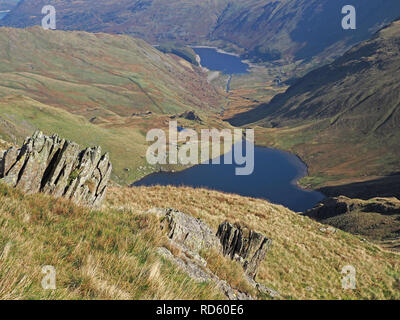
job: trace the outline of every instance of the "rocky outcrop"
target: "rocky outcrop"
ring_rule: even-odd
[[[195,113],[197,112],[191,111],[187,111],[183,113],[177,116],[178,115],[171,116],[171,119],[176,119],[178,117],[184,119],[193,121],[202,122],[202,119]]]
[[[321,223],[329,225],[347,232],[363,236],[370,240],[380,243],[384,241],[386,248],[398,250],[398,239],[400,239],[400,200],[394,197],[388,198],[384,198],[378,197],[367,200],[353,199],[343,196],[327,198],[313,208],[305,212],[304,215],[316,220]],[[330,234],[335,233],[329,227],[320,229],[321,231],[325,230],[325,233]]]
[[[237,224],[234,225],[228,222],[224,222],[218,227],[217,236],[219,238],[222,245],[223,254],[230,257],[232,259],[238,260],[242,265],[248,276],[254,279],[257,273],[257,270],[260,264],[265,258],[267,252],[272,244],[272,240],[267,238],[261,234],[253,231],[247,228],[244,228]]]
[[[344,196],[337,197],[324,199],[321,203],[317,204],[314,208],[307,211],[304,215],[317,219],[324,219],[340,215],[357,211],[362,212],[378,213],[386,215],[400,214],[400,201],[396,198],[373,198],[369,200],[351,199]]]
[[[103,155],[100,147],[89,148],[82,150],[76,143],[61,139],[58,135],[46,136],[41,131],[36,131],[33,136],[26,139],[20,149],[13,147],[9,148],[0,158],[0,181],[17,188],[28,194],[32,194],[41,192],[58,197],[64,197],[70,199],[78,205],[93,206],[99,206],[103,200],[105,196],[112,169],[108,153]]]
[[[223,254],[228,255],[233,259],[238,260],[243,266],[248,283],[259,291],[272,297],[278,297],[279,293],[260,284],[254,280],[258,266],[263,261],[272,241],[260,234],[239,226],[234,226],[226,222],[220,225],[217,234],[206,224],[200,220],[174,209],[165,209],[153,208],[146,213],[154,214],[160,217],[162,230],[166,230],[167,235],[172,246],[178,249],[181,253],[181,257],[176,257],[167,248],[160,248],[159,252],[164,257],[173,261],[191,277],[197,281],[214,281],[229,299],[253,299],[248,293],[241,292],[231,287],[227,282],[220,279],[207,268],[207,262],[202,258],[200,254],[202,250],[215,249]]]
[[[200,219],[196,219],[191,216],[173,209],[166,209],[163,221],[168,229],[168,237],[175,242],[183,245],[192,251],[198,253],[203,249],[208,248],[220,248],[220,244],[213,231],[204,223]]]
[[[252,296],[244,292],[235,289],[228,283],[226,281],[219,278],[214,274],[198,260],[191,257],[190,259],[186,256],[182,258],[174,256],[167,248],[163,247],[158,249],[158,253],[163,257],[171,261],[172,261],[188,274],[191,278],[199,282],[213,281],[216,285],[223,293],[229,300],[255,300]]]

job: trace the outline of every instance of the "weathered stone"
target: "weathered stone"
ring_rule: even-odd
[[[257,268],[262,260],[263,260],[268,249],[271,244],[271,240],[255,232],[239,227],[235,227],[226,222],[221,225],[217,234],[225,235],[228,240],[222,241],[215,234],[204,222],[191,216],[173,209],[152,208],[145,213],[148,214],[153,214],[159,217],[161,221],[161,226],[166,230],[171,245],[178,249],[180,256],[176,257],[167,248],[160,248],[159,253],[166,258],[172,260],[192,278],[197,281],[214,281],[226,296],[230,299],[254,299],[249,295],[234,289],[225,281],[221,280],[207,268],[207,263],[199,254],[202,249],[215,249],[222,253],[230,253],[233,259],[237,259],[241,262],[246,273],[246,278],[251,286],[252,286],[260,292],[274,298],[280,295],[277,292],[258,283],[254,279]]]
[[[203,249],[208,248],[220,248],[220,244],[213,231],[204,223],[200,219],[196,219],[191,216],[173,209],[166,209],[164,220],[168,228],[168,234],[169,238],[184,245],[194,252],[199,252]]]
[[[203,120],[193,111],[187,111],[178,116],[181,118],[182,118],[193,121],[197,121],[201,122]]]
[[[267,238],[261,234],[235,224],[235,226],[228,222],[224,222],[218,227],[217,236],[221,240],[223,254],[228,256],[232,259],[238,260],[242,265],[248,275],[254,279],[257,273],[257,270],[260,264],[265,258],[267,252],[272,244],[272,240]]]
[[[200,282],[213,281],[216,285],[229,300],[255,300],[252,296],[244,292],[235,289],[228,283],[224,280],[222,280],[215,275],[207,268],[199,264],[196,260],[190,259],[184,259],[174,256],[166,247],[158,248],[158,253],[163,257],[175,263],[180,268],[184,271],[194,280]]]
[[[16,161],[19,153],[18,149],[14,147],[10,147],[7,151],[3,152],[3,154],[0,158],[0,177],[2,177],[6,175]]]
[[[30,137],[26,139],[20,150],[12,147],[0,157],[0,179],[11,186],[16,187],[27,193],[36,193],[41,192],[55,196],[68,198],[78,204],[89,206],[99,206],[104,198],[112,169],[108,154],[101,156],[101,147],[88,148],[81,151],[78,144],[60,139],[56,134],[50,137],[46,136],[39,130]]]
[[[255,281],[253,278],[247,277],[247,279],[250,285],[251,285],[261,293],[269,296],[272,298],[279,298],[280,296],[279,292],[276,291],[261,284]]]

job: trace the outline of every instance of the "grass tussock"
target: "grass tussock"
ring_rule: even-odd
[[[152,207],[173,207],[203,220],[215,230],[223,220],[237,221],[263,233],[275,242],[259,270],[257,281],[279,292],[284,299],[400,299],[400,255],[385,250],[356,236],[340,231],[328,234],[321,231],[322,225],[306,217],[300,216],[281,206],[271,204],[266,201],[201,189],[166,187],[110,188],[104,207],[100,210],[91,210],[75,206],[71,202],[42,195],[26,195],[0,184],[0,299],[224,299],[213,283],[196,283],[172,263],[159,256],[156,248],[169,245],[166,237],[160,230],[160,218],[142,213]],[[210,251],[202,253],[208,264],[208,268],[240,290],[255,294],[245,281],[240,265]],[[357,290],[343,290],[341,284],[341,269],[346,265],[353,265],[356,269]],[[46,265],[55,266],[57,290],[44,290],[40,284],[43,278],[42,269]],[[180,256],[179,250],[170,248],[174,255]]]
[[[66,200],[56,199],[43,195],[26,196],[17,191],[0,184],[0,299],[219,299],[224,298],[212,283],[196,283],[171,263],[160,258],[156,251],[166,240],[160,231],[158,218],[133,212],[110,209],[96,211],[78,207]],[[41,268],[46,265],[52,265],[56,270],[56,290],[44,290],[40,284],[44,276]]]
[[[203,251],[201,255],[207,263],[207,267],[216,275],[222,280],[224,280],[230,284],[234,288],[242,292],[250,293],[255,298],[257,295],[257,291],[249,283],[246,279],[243,270],[242,266],[236,261],[232,261],[230,258],[222,256],[218,251],[214,249]]]
[[[273,239],[273,245],[261,267],[256,280],[269,287],[276,290],[286,299],[400,299],[400,292],[398,284],[400,279],[400,255],[384,250],[376,245],[361,238],[339,230],[334,233],[327,233],[321,230],[324,226],[306,217],[297,214],[281,206],[271,204],[264,200],[248,198],[204,189],[195,189],[187,187],[155,187],[121,188],[110,188],[106,207],[124,211],[139,212],[154,207],[172,207],[192,215],[206,222],[216,231],[219,224],[224,221],[239,222]],[[341,269],[347,265],[353,265],[356,270],[356,290],[343,290]]]

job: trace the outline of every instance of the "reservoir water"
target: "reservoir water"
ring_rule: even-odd
[[[321,193],[302,189],[297,186],[296,181],[307,174],[307,168],[303,162],[295,155],[279,150],[261,147],[255,147],[254,160],[254,172],[248,176],[239,176],[235,175],[235,171],[236,165],[223,164],[223,156],[221,156],[220,165],[206,164],[201,164],[182,171],[173,173],[163,172],[153,173],[134,183],[133,186],[168,185],[178,186],[205,187],[211,189],[252,197],[266,199],[274,203],[283,205],[297,212],[302,212],[313,207],[317,203],[325,197]]]
[[[260,147],[255,147],[254,172],[248,176],[239,176],[235,175],[236,164],[229,165],[221,164],[222,165],[203,164],[195,166],[180,172],[169,173],[165,172],[154,173],[132,184],[136,186],[167,185],[201,187],[247,196],[266,199],[274,203],[283,205],[297,212],[302,212],[312,207],[324,198],[321,193],[302,189],[297,186],[296,181],[307,174],[307,167],[297,156],[280,150]],[[229,75],[248,73],[249,66],[241,61],[239,57],[219,52],[212,48],[193,48],[201,58],[201,64],[211,70],[220,71]],[[227,88],[229,92],[229,82],[232,77],[229,77]],[[219,161],[223,164],[223,155]],[[185,128],[178,127],[179,132]]]
[[[213,48],[201,48],[193,47],[193,50],[200,56],[201,60],[201,65],[205,67],[210,70],[216,71],[220,71],[226,74],[232,75],[233,74],[245,74],[249,73],[249,65],[241,60],[240,57],[233,55],[220,52]]]
[[[9,12],[9,10],[3,10],[5,11],[0,11],[0,20],[6,16]]]

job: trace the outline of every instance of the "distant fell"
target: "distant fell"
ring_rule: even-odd
[[[211,44],[234,50],[255,61],[269,61],[289,64],[293,61],[303,61],[313,66],[327,61],[340,55],[353,45],[368,38],[379,29],[400,16],[400,2],[396,0],[354,0],[350,3],[346,0],[221,0],[206,1],[190,0],[183,1],[177,0],[121,0],[117,1],[99,0],[76,1],[56,0],[22,0],[18,6],[0,22],[0,25],[22,28],[41,24],[41,8],[45,5],[54,5],[57,12],[57,28],[64,30],[83,30],[91,32],[123,33],[144,39],[152,44],[173,41],[189,44]],[[357,14],[357,30],[342,30],[342,7],[349,4],[355,6]]]

